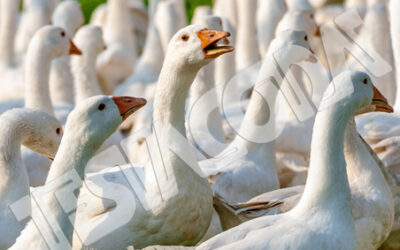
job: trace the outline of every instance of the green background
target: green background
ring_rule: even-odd
[[[107,1],[105,0],[78,0],[81,2],[86,21],[87,23],[90,19],[91,14],[96,7],[101,4]],[[212,5],[212,0],[185,0],[185,4],[188,16],[188,19],[191,20],[195,7],[201,5]]]

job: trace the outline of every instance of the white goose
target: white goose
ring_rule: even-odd
[[[73,90],[74,86],[73,78],[70,67],[70,56],[65,56],[53,60],[51,68],[49,81],[50,87],[50,96],[51,96],[53,105],[57,106],[74,105],[74,94]],[[52,16],[52,21],[53,25],[61,27],[64,29],[68,37],[73,37],[77,29],[84,24],[84,19],[80,3],[73,0],[67,0],[69,1],[64,1],[57,6]]]
[[[145,104],[145,100],[140,98],[121,97],[97,96],[88,99],[80,104],[71,112],[66,125],[65,135],[61,141],[60,147],[55,158],[45,186],[37,189],[36,192],[43,192],[41,198],[35,197],[35,201],[43,201],[43,203],[35,204],[41,209],[34,209],[32,215],[32,219],[21,233],[16,242],[10,249],[24,249],[28,248],[37,249],[52,249],[66,247],[71,247],[72,243],[73,229],[73,221],[69,222],[69,215],[64,212],[56,195],[45,193],[50,189],[55,188],[54,193],[62,192],[64,180],[67,176],[76,182],[78,178],[77,191],[83,185],[80,178],[84,178],[84,171],[87,163],[90,159],[100,147],[103,142],[117,129],[121,122],[138,108]],[[44,233],[49,229],[49,224],[43,223],[38,223],[44,216],[48,222],[51,222],[51,226],[59,225],[65,238],[58,238],[58,246],[52,235]],[[62,204],[71,208],[75,207],[77,199],[68,199]],[[36,227],[40,225],[40,230]],[[45,214],[40,214],[45,211]]]
[[[258,41],[261,59],[265,56],[268,51],[269,45],[275,36],[275,31],[277,26],[281,19],[284,15],[287,10],[287,6],[285,0],[269,0],[265,1],[259,1],[259,4],[257,12],[257,27]]]
[[[382,106],[385,111],[387,104],[381,100],[373,100],[375,90],[367,74],[360,72],[345,72],[336,78],[327,90],[321,103],[315,122],[311,154],[311,162],[309,174],[303,195],[297,205],[290,211],[279,215],[265,216],[249,221],[227,231],[209,240],[198,247],[198,249],[214,249],[218,247],[222,249],[245,249],[249,247],[263,249],[272,248],[313,249],[349,249],[371,247],[371,245],[363,246],[359,244],[368,244],[369,238],[374,235],[375,231],[365,234],[369,231],[368,227],[372,225],[368,217],[357,221],[357,214],[352,218],[351,192],[346,171],[346,165],[344,153],[344,142],[346,126],[351,118],[355,113],[370,109],[369,105],[373,104],[378,111]],[[388,213],[388,225],[380,230],[386,229],[386,234],[390,229],[390,224],[393,217],[393,209]],[[359,174],[360,168],[351,174]],[[386,198],[390,198],[390,192],[386,192]],[[375,194],[377,199],[381,199],[380,194]],[[379,239],[381,242],[385,237]]]
[[[275,106],[275,98],[278,93],[273,82],[265,79],[269,77],[275,77],[277,84],[281,84],[282,78],[276,75],[276,67],[272,60],[278,60],[283,71],[286,72],[292,63],[300,62],[309,59],[309,47],[306,33],[302,31],[292,31],[288,30],[279,34],[271,44],[269,51],[264,60],[258,76],[257,84],[253,93],[240,129],[239,133],[226,149],[214,158],[200,162],[201,168],[211,181],[214,192],[223,197],[230,202],[244,202],[261,193],[279,188],[279,183],[276,171],[274,141],[275,129],[270,124],[266,126],[269,117],[273,116],[270,110]],[[270,135],[272,139],[262,142],[257,142],[261,134],[265,139]],[[301,50],[289,46],[293,44],[305,48],[305,50]],[[264,100],[266,95],[268,98],[268,106]],[[262,124],[266,127],[259,127],[255,124]]]
[[[222,31],[207,30],[200,26],[189,26],[182,29],[171,39],[158,83],[154,105],[154,121],[159,125],[154,133],[163,135],[160,142],[160,146],[163,153],[163,164],[153,157],[154,168],[165,167],[165,171],[157,172],[159,186],[161,191],[155,183],[152,166],[149,161],[144,168],[128,165],[110,169],[89,176],[86,183],[87,190],[81,192],[78,204],[87,204],[78,209],[76,229],[77,234],[74,240],[74,247],[79,247],[85,246],[99,248],[125,248],[130,245],[140,248],[155,244],[171,244],[194,245],[199,241],[207,230],[212,216],[212,192],[206,179],[198,175],[196,157],[193,151],[186,152],[188,145],[176,139],[186,137],[184,120],[185,114],[184,109],[188,91],[198,71],[215,58],[234,49],[230,47],[220,47],[215,44],[230,35]],[[115,221],[108,220],[112,208],[127,211],[125,207],[137,203],[132,217],[127,213],[121,214],[125,221],[122,226],[98,239],[92,239],[100,232],[113,226]],[[145,189],[135,190],[125,188],[127,181],[124,176],[125,171],[143,171],[146,178],[142,180]],[[109,190],[119,190],[113,193],[115,202],[100,199],[92,194],[101,192],[105,187]],[[186,161],[182,161],[178,155],[183,149]],[[177,153],[165,154],[170,147]],[[114,184],[105,181],[112,179]],[[138,204],[148,204],[144,207]],[[159,199],[161,193],[163,201]],[[126,194],[121,196],[121,191]]]
[[[9,206],[25,196],[29,195],[29,181],[26,169],[22,161],[20,147],[22,144],[34,151],[47,157],[54,158],[58,148],[62,136],[61,129],[61,125],[53,116],[41,111],[30,109],[14,109],[3,113],[0,117],[0,139],[1,143],[0,148],[0,172],[2,176],[2,181],[0,185],[0,249],[6,249],[12,245],[27,222],[17,220]],[[26,212],[30,215],[30,202],[26,208]]]
[[[107,94],[113,93],[116,87],[128,78],[133,72],[137,55],[135,38],[132,32],[132,24],[129,19],[130,18],[127,6],[127,0],[112,0],[108,2],[107,19],[103,30],[104,34],[104,39],[108,48],[99,56],[97,63],[97,69],[98,75],[103,92]]]
[[[70,54],[80,54],[80,52],[67,36],[65,32],[62,28],[51,26],[46,26],[39,30],[32,39],[28,51],[25,64],[25,85],[26,95],[25,100],[19,100],[20,105],[24,105],[29,108],[36,108],[56,116],[64,125],[66,117],[66,111],[60,107],[54,110],[51,100],[49,90],[49,77],[51,62],[54,58]],[[50,164],[49,160],[32,153],[31,151],[22,149],[23,158],[28,168],[28,173],[31,185],[35,186],[42,185],[45,181]],[[41,62],[39,65],[37,62]]]

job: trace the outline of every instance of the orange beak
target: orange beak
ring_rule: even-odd
[[[230,46],[218,46],[217,43],[219,41],[230,36],[229,32],[213,30],[204,29],[197,32],[197,36],[198,36],[201,42],[201,45],[205,58],[216,58],[221,55],[230,52],[234,50],[234,48]]]
[[[69,54],[72,55],[82,55],[82,54],[81,50],[77,48],[77,46],[72,42],[74,41],[70,40],[70,47]]]
[[[122,119],[123,120],[127,119],[129,116],[138,110],[146,104],[148,102],[143,98],[139,98],[123,96],[119,96],[121,97],[112,97],[113,100],[120,112]]]
[[[314,35],[317,37],[321,37],[320,26],[318,25],[316,29],[316,31]]]
[[[394,112],[393,108],[389,105],[387,100],[374,85],[373,87],[373,100],[371,104],[371,105],[375,106],[375,112],[383,112],[390,113]]]

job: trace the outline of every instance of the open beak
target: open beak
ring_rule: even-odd
[[[138,110],[146,104],[148,102],[143,98],[139,98],[124,96],[121,96],[117,97],[112,97],[113,100],[120,112],[122,119],[123,120],[127,119],[129,116]]]
[[[213,30],[205,29],[198,31],[197,34],[201,42],[201,45],[205,58],[216,58],[221,55],[230,52],[234,50],[234,48],[230,46],[218,46],[217,43],[221,40],[226,38],[230,36],[229,32]]]
[[[82,55],[82,54],[81,50],[77,48],[77,46],[72,42],[74,41],[70,40],[70,47],[69,54],[72,55]]]
[[[389,105],[387,100],[374,85],[373,87],[373,100],[371,104],[371,105],[375,106],[375,112],[383,112],[390,113],[394,112],[393,108]]]

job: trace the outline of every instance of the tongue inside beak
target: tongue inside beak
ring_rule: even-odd
[[[82,54],[81,50],[77,48],[77,47],[72,41],[71,39],[70,42],[70,47],[69,54],[72,55],[82,55]]]
[[[204,54],[206,58],[215,58],[223,54],[230,52],[234,50],[234,48],[230,46],[219,46],[218,43],[219,41],[223,41],[223,43],[227,43],[227,39],[226,38],[230,36],[229,32],[214,30],[203,29],[198,32],[197,33],[198,36],[201,42],[201,46]]]
[[[391,113],[394,111],[392,107],[389,105],[387,100],[374,85],[373,87],[373,100],[371,104],[371,105],[375,106],[375,112],[384,112]]]
[[[124,96],[120,96],[122,97],[112,97],[113,100],[120,112],[122,119],[123,120],[127,119],[129,116],[138,110],[146,104],[147,102],[145,99],[141,98],[130,97]]]

